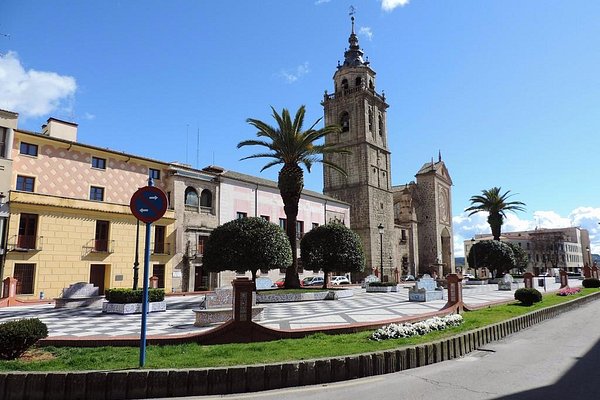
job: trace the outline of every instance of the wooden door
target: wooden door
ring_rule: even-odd
[[[106,266],[103,264],[92,264],[90,268],[90,278],[89,283],[91,283],[95,286],[99,288],[99,294],[103,296],[105,288],[104,281],[105,283],[105,278]]]

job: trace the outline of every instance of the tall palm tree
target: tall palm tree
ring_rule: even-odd
[[[280,114],[272,107],[272,115],[278,126],[272,126],[259,120],[249,118],[246,122],[258,129],[257,136],[262,140],[246,140],[238,143],[237,148],[250,145],[264,146],[269,152],[254,154],[243,158],[241,160],[255,158],[272,158],[273,160],[266,164],[261,171],[279,164],[284,164],[278,175],[278,186],[283,202],[287,221],[286,232],[290,242],[293,256],[293,264],[286,269],[285,288],[299,288],[300,284],[297,269],[297,244],[296,231],[298,206],[303,186],[303,171],[300,165],[304,165],[309,173],[314,163],[319,162],[341,173],[345,176],[346,172],[335,164],[318,156],[330,153],[349,153],[347,149],[338,148],[323,144],[314,143],[331,133],[340,132],[340,127],[335,125],[327,126],[321,129],[314,128],[321,121],[321,117],[307,130],[303,132],[303,126],[305,114],[305,108],[303,104],[297,111],[293,121],[288,110],[284,108]]]
[[[518,201],[506,201],[513,195],[509,195],[510,191],[506,191],[504,194],[500,194],[502,188],[498,187],[494,187],[488,190],[482,190],[482,195],[478,195],[470,197],[471,206],[464,211],[471,211],[470,216],[476,213],[484,211],[489,213],[487,221],[492,229],[493,240],[500,240],[501,228],[506,217],[505,211],[525,211],[525,203]]]

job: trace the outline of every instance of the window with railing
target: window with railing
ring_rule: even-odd
[[[36,249],[36,239],[38,218],[38,214],[32,214],[22,213],[20,217],[18,233],[17,242],[17,247],[20,249]]]
[[[158,279],[158,288],[165,288],[165,265],[161,264],[155,264],[157,265],[153,265],[152,274],[152,275],[157,277]]]
[[[17,280],[16,289],[16,294],[21,295],[34,294],[34,288],[35,264],[29,263],[15,263],[14,268],[13,277]]]
[[[109,252],[109,221],[96,220],[96,229],[93,250],[97,252]]]
[[[167,254],[165,243],[165,226],[157,225],[155,225],[154,246],[153,252],[156,254]]]

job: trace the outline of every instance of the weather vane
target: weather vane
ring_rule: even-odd
[[[356,9],[352,4],[349,8],[349,14],[352,18],[353,17],[356,11]]]

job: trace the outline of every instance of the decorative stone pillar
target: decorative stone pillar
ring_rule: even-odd
[[[444,309],[457,306],[460,311],[464,306],[462,298],[462,283],[461,285],[462,278],[453,272],[452,274],[448,274],[446,278],[447,282],[448,294],[448,303],[442,308]]]
[[[592,277],[596,278],[597,279],[599,278],[598,267],[594,265],[591,270],[592,270]]]
[[[567,287],[568,287],[568,279],[567,272],[563,269],[561,269],[559,273],[560,275],[560,287],[561,289]]]
[[[234,321],[239,322],[252,322],[252,303],[254,284],[248,277],[237,277],[233,282],[233,291]]]
[[[533,274],[530,272],[526,272],[524,275],[524,282],[525,288],[533,288]]]
[[[16,279],[12,277],[7,277],[3,282],[3,292],[2,298],[12,298],[16,296],[17,279]]]
[[[149,279],[150,283],[150,287],[154,289],[156,289],[158,288],[158,284],[159,278],[156,276],[151,276]]]

